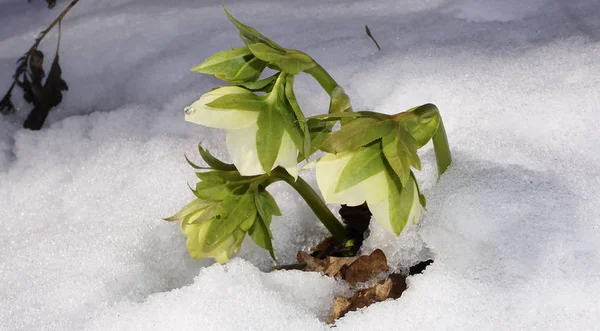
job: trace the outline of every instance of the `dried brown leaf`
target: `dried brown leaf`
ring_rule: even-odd
[[[391,279],[387,278],[382,282],[378,283],[374,288],[375,292],[375,297],[377,301],[383,301],[389,298],[389,295],[392,289],[393,283]]]
[[[359,258],[355,257],[329,257],[326,259],[327,265],[325,272],[326,275],[336,278],[342,276],[342,269],[348,266],[354,262]]]
[[[344,273],[343,278],[345,280],[352,286],[370,280],[378,274],[389,270],[385,254],[379,249],[377,249],[370,254],[361,256],[348,266]]]
[[[297,259],[300,263],[304,263],[306,264],[305,271],[319,272],[323,272],[325,271],[327,267],[327,263],[325,259],[320,259],[316,258],[305,252],[301,251],[300,250],[297,254]]]
[[[336,296],[334,300],[333,308],[333,312],[329,317],[327,321],[328,324],[333,324],[335,320],[343,316],[348,312],[351,305],[351,303],[348,299],[348,298],[341,296]]]

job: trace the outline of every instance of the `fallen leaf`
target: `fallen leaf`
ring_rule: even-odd
[[[336,278],[338,277],[342,277],[342,269],[348,266],[354,262],[359,258],[357,257],[329,257],[326,261],[327,266],[325,272],[326,275]]]
[[[354,286],[359,283],[365,282],[371,279],[381,272],[385,272],[389,270],[385,254],[379,248],[370,254],[361,256],[348,266],[343,275],[342,278],[347,281],[350,285]]]
[[[327,264],[326,260],[324,259],[320,259],[316,258],[305,252],[301,251],[300,250],[297,254],[297,258],[298,262],[306,264],[305,271],[319,272],[323,272],[326,270]]]
[[[375,291],[375,298],[379,301],[383,301],[389,298],[389,295],[392,289],[393,284],[392,279],[388,278],[383,281],[383,283],[379,283],[374,287]]]
[[[348,312],[351,305],[350,301],[346,297],[340,296],[336,296],[334,300],[333,308],[333,312],[328,318],[327,322],[328,324],[332,324],[336,321],[335,320],[341,317],[347,313]]]
[[[331,324],[335,323],[335,320],[343,317],[346,313],[367,307],[374,303],[384,301],[390,298],[397,299],[407,287],[405,282],[406,276],[399,274],[393,274],[384,280],[369,288],[357,291],[352,297],[348,298],[342,296],[338,296],[334,299],[333,310],[332,314],[328,318],[327,323]]]

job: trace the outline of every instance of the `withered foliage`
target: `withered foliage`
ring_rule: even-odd
[[[50,110],[62,102],[63,97],[62,92],[68,90],[68,85],[62,77],[62,70],[59,63],[60,29],[63,16],[80,0],[73,0],[53,22],[44,30],[40,34],[36,39],[33,45],[22,57],[17,60],[17,67],[13,76],[13,82],[5,95],[0,102],[0,113],[5,114],[15,113],[15,107],[11,100],[13,89],[15,85],[19,87],[23,90],[23,97],[26,102],[33,104],[34,107],[28,116],[24,123],[24,127],[33,130],[39,130],[43,125]],[[58,39],[56,52],[47,76],[43,67],[44,57],[44,53],[37,48],[47,33],[58,23]],[[56,1],[54,0],[46,0],[49,8],[55,7]]]

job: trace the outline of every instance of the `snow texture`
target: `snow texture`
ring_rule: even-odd
[[[313,56],[347,90],[356,109],[395,113],[429,101],[441,108],[454,158],[453,166],[437,181],[431,145],[422,150],[424,169],[418,176],[429,206],[420,223],[395,238],[373,223],[363,251],[383,248],[394,269],[402,269],[430,257],[436,261],[422,274],[408,278],[409,288],[400,299],[386,301],[339,319],[336,330],[592,330],[600,324],[600,134],[600,3],[595,0],[376,0],[305,0],[285,1],[227,0],[228,9],[238,18],[285,46],[302,50]],[[20,128],[31,106],[13,92],[17,114],[0,118],[0,330],[323,330],[333,297],[347,292],[345,285],[317,274],[290,271],[266,272],[273,264],[267,253],[247,240],[237,258],[224,266],[189,258],[178,225],[162,221],[193,198],[185,186],[196,178],[183,158],[184,152],[198,162],[196,145],[199,141],[220,157],[228,158],[223,146],[224,132],[184,122],[182,109],[220,82],[214,78],[190,72],[190,68],[217,51],[241,45],[235,29],[227,20],[219,1],[104,0],[79,2],[62,22],[61,65],[70,89],[38,133]],[[42,1],[0,0],[0,86],[8,88],[16,61],[69,1],[59,0],[52,11]],[[273,221],[276,253],[281,263],[294,263],[295,253],[316,243],[327,234],[298,196],[283,184],[271,188],[285,215]],[[296,94],[306,114],[326,112],[328,98],[310,76],[299,76]],[[57,33],[53,31],[41,45],[48,66],[55,50]],[[379,52],[364,32],[365,23],[383,48]],[[314,171],[305,174],[314,185]]]

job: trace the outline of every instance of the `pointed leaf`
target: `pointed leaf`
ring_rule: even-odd
[[[432,138],[436,157],[438,172],[438,176],[441,176],[447,169],[451,163],[452,159],[450,150],[445,130],[441,116],[440,121],[438,129]]]
[[[206,104],[208,106],[217,109],[223,109],[227,110],[230,109],[252,111],[261,111],[265,106],[265,96],[259,96],[253,93],[237,93],[235,94],[227,94],[220,97]]]
[[[210,205],[215,203],[215,201],[212,201],[200,199],[195,199],[185,206],[178,212],[174,215],[163,220],[170,221],[174,221],[181,220],[187,217],[196,211],[203,210],[209,207]]]
[[[187,162],[192,168],[197,169],[209,169],[211,168],[203,167],[199,166],[192,162],[187,156],[187,155],[184,154],[184,156]]]
[[[410,174],[410,162],[401,148],[399,148],[398,135],[396,134],[391,134],[384,137],[382,141],[384,155],[389,164],[401,181],[402,185],[406,185],[406,183]]]
[[[225,182],[205,181],[201,181],[196,184],[196,189],[193,191],[196,196],[201,199],[212,200],[223,200],[231,193],[228,187]]]
[[[322,121],[317,119],[311,118],[306,121],[307,126],[310,134],[311,146],[310,151],[308,155],[311,155],[318,150],[323,142],[328,138],[335,123],[328,121]]]
[[[233,17],[227,10],[223,4],[224,11],[230,20],[238,29],[241,37],[245,44],[263,43],[275,49],[284,50],[283,48],[268,38],[261,34],[255,29],[240,22]]]
[[[356,185],[374,175],[384,170],[384,166],[381,149],[381,143],[373,143],[371,144],[360,148],[355,152],[353,154],[349,161],[342,171],[335,190],[336,193],[341,192]]]
[[[205,162],[207,164],[212,168],[218,170],[231,171],[235,171],[236,169],[234,165],[232,164],[225,163],[221,161],[215,157],[206,149],[204,149],[200,143],[198,146],[199,152],[202,158]]]
[[[252,215],[257,213],[254,204],[253,194],[249,193],[247,189],[240,189],[232,194],[231,194],[222,202],[219,209],[218,216],[211,224],[206,235],[206,245],[212,245],[217,243],[233,232],[235,230],[246,220]]]
[[[266,172],[269,172],[273,167],[274,163],[277,158],[281,144],[284,131],[284,125],[282,125],[282,119],[278,112],[274,108],[269,108],[259,113],[257,124],[259,128],[256,135],[256,142],[258,155],[261,165]]]
[[[237,84],[249,90],[256,92],[260,91],[261,92],[271,92],[275,82],[279,76],[280,73],[276,73],[276,74],[266,78],[257,81],[251,82],[245,82],[239,83]]]
[[[392,118],[388,115],[384,114],[375,112],[367,111],[360,111],[358,112],[349,112],[341,113],[327,114],[312,116],[308,117],[309,120],[312,119],[323,121],[337,121],[341,119],[349,118],[370,117],[382,120]]]
[[[257,194],[255,202],[257,206],[257,211],[258,209],[260,214],[260,207],[266,212],[277,216],[281,216],[282,214],[275,200],[271,194],[267,190],[263,190]],[[261,214],[265,220],[268,218],[263,216],[266,215]]]
[[[251,52],[259,59],[277,67],[282,71],[294,75],[309,69],[316,65],[315,61],[305,53],[295,50],[282,50],[271,47],[263,43],[256,43],[254,44],[249,44],[248,46]]]
[[[231,171],[213,170],[215,171],[203,172],[196,172],[197,177],[203,181],[228,182],[233,182],[247,180],[257,176],[243,176],[236,170]]]
[[[208,74],[212,74],[221,79],[231,83],[250,81],[256,81],[260,76],[266,66],[265,62],[255,57],[247,46],[230,50],[222,51],[215,54],[197,66],[191,69],[193,71]]]
[[[286,82],[285,89],[285,93],[287,101],[296,118],[297,124],[300,129],[302,133],[302,146],[297,146],[301,153],[304,157],[304,159],[308,160],[308,158],[311,154],[311,140],[309,136],[309,129],[307,124],[306,119],[298,104],[293,90],[294,76],[288,76]]]
[[[272,234],[269,228],[270,218],[268,220],[264,220],[262,217],[258,217],[253,226],[249,229],[248,233],[256,244],[269,252],[272,258],[276,261],[274,250],[272,243]]]
[[[415,208],[420,208],[418,193],[416,190],[416,186],[413,178],[410,176],[406,186],[402,186],[398,178],[393,171],[388,173],[388,184],[390,221],[393,231],[397,235],[399,235],[408,223],[410,221],[415,221],[420,215],[420,210],[416,210]]]
[[[319,148],[326,152],[335,154],[341,152],[355,150],[372,142],[388,134],[396,126],[392,120],[384,121],[371,118],[357,118],[344,125],[341,130],[333,133],[321,144]]]
[[[412,166],[419,170],[421,169],[421,164],[417,152],[416,142],[412,136],[401,126],[397,126],[396,134],[391,134],[383,138],[382,142],[384,154],[391,167],[399,177],[403,185],[406,185],[411,172],[410,171],[410,166]]]
[[[433,136],[437,130],[440,122],[439,112],[435,106],[431,104],[427,104],[411,110],[414,115],[407,120],[403,122],[404,127],[417,142],[417,148],[420,148],[426,144]]]
[[[411,176],[415,184],[417,192],[419,196],[419,201],[423,209],[427,210],[426,207],[426,197],[422,194],[421,193],[419,185],[413,172],[411,170]]]
[[[245,221],[240,224],[239,229],[245,232],[249,231],[249,229],[253,226],[256,221],[258,217],[259,216],[255,213],[251,215],[245,220]]]

